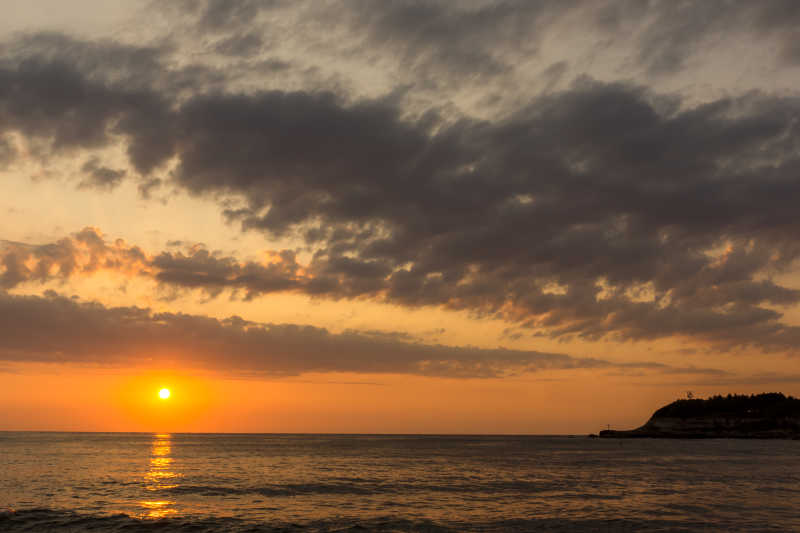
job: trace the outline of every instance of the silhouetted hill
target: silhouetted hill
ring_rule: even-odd
[[[627,431],[607,430],[600,432],[599,437],[630,438],[771,438],[800,439],[800,400],[780,393],[765,393],[751,396],[743,395],[714,396],[707,399],[681,399],[657,410],[646,424],[639,428]]]

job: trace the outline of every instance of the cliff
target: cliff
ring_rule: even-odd
[[[610,430],[601,431],[599,436],[609,438],[751,438],[774,439],[800,439],[800,400],[778,393],[766,393],[752,396],[740,395],[716,396],[706,399],[686,399],[678,400],[657,410],[646,424],[636,429],[626,431]]]

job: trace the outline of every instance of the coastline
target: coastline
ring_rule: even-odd
[[[643,426],[630,430],[602,430],[597,436],[601,438],[649,438],[704,439],[729,438],[740,439],[769,439],[796,440],[800,439],[800,400],[778,393],[765,393],[749,396],[740,395],[716,396],[706,399],[689,398],[677,400],[657,410]]]

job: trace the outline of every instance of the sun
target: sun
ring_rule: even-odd
[[[171,394],[169,389],[167,388],[161,388],[163,389],[159,390],[158,394],[160,398],[165,400],[169,398]]]

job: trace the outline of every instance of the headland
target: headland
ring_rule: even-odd
[[[604,430],[599,433],[599,437],[606,438],[742,438],[765,439],[800,439],[800,400],[780,393],[765,393],[756,395],[740,395],[714,396],[707,399],[680,399],[658,409],[644,425],[636,429],[628,430]]]

